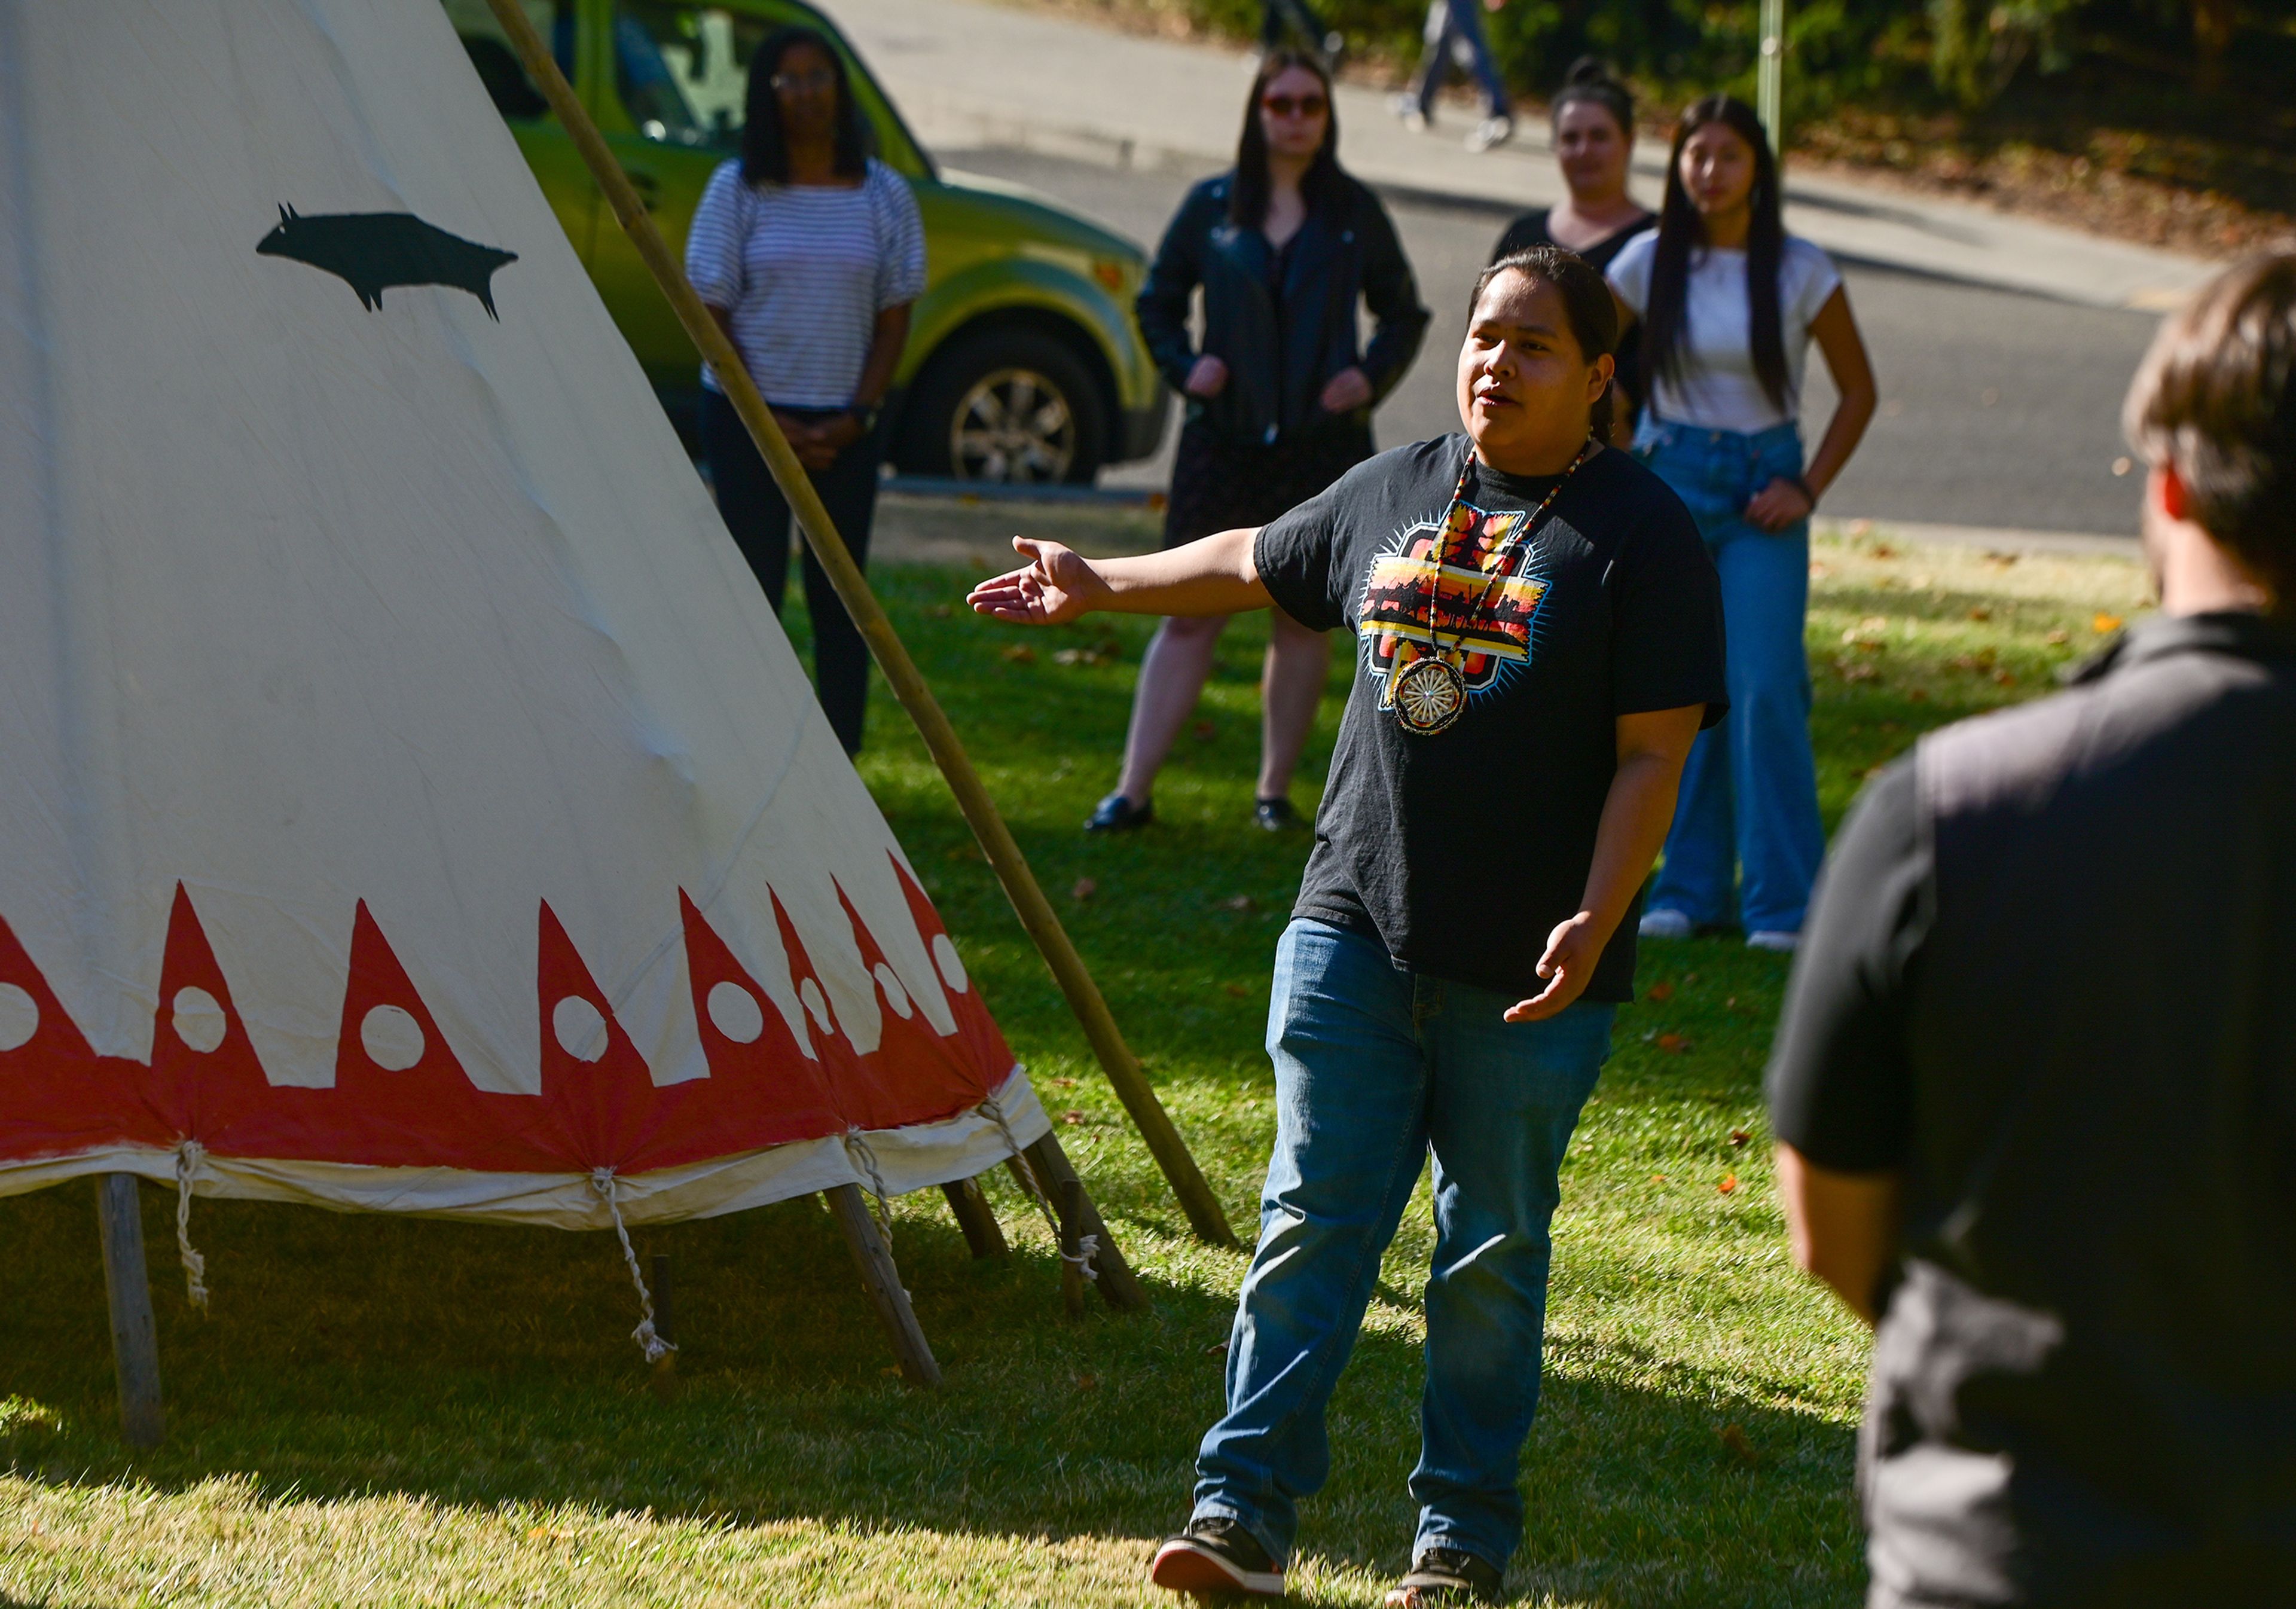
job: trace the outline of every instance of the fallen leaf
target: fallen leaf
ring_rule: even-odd
[[[1675,992],[1675,986],[1670,982],[1661,982],[1652,986],[1645,991],[1645,998],[1653,1003],[1663,1003],[1671,998]]]
[[[1668,1176],[1661,1174],[1654,1174],[1650,1177],[1653,1184],[1664,1184],[1668,1182]]]
[[[1930,696],[1926,688],[1915,687],[1906,690],[1905,696],[1911,702],[1927,702]]]
[[[1099,1383],[1095,1375],[1086,1374],[1075,1376],[1075,1383],[1078,1389],[1089,1391],[1096,1390]]]
[[[1749,1466],[1759,1465],[1761,1459],[1742,1428],[1733,1423],[1723,1425],[1718,1432],[1719,1439],[1726,1451],[1735,1460]]]
[[[2119,616],[2104,612],[2098,612],[2093,617],[2092,625],[2093,630],[2099,635],[2110,634],[2120,629],[2123,624],[2122,619]]]
[[[1885,561],[1894,559],[1897,555],[1897,550],[1886,542],[1875,544],[1870,550],[1871,556],[1876,559]]]
[[[1221,907],[1231,911],[1244,912],[1253,908],[1255,903],[1251,896],[1240,894],[1218,901]]]
[[[999,650],[1000,657],[1008,662],[1023,665],[1035,663],[1037,657],[1034,648],[1025,644],[1011,644]]]
[[[1063,1077],[1051,1080],[1051,1083],[1057,1088],[1074,1088],[1078,1082],[1077,1079]]]
[[[1230,1340],[1223,1339],[1218,1342],[1203,1349],[1204,1354],[1210,1356],[1225,1355],[1230,1350]]]
[[[1193,735],[1199,742],[1210,742],[1215,736],[1217,729],[1214,722],[1208,718],[1196,720],[1193,727]]]
[[[949,619],[954,612],[952,606],[945,602],[930,605],[927,612],[933,619]]]
[[[1726,1010],[1734,1010],[1738,1004],[1736,996],[1726,997],[1724,1004]]]
[[[1080,901],[1090,900],[1097,891],[1096,881],[1089,877],[1077,879],[1071,889],[1072,899]]]
[[[2018,680],[2014,674],[2005,669],[1997,669],[1993,674],[1991,678],[1997,685],[2004,686],[2014,686]]]
[[[1731,1145],[1734,1147],[1742,1148],[1751,1141],[1750,1132],[1743,1129],[1733,1129],[1729,1137]]]
[[[1108,662],[1109,657],[1095,648],[1072,647],[1056,651],[1053,656],[1054,663],[1065,667],[1096,666]]]
[[[1080,1109],[1070,1109],[1063,1113],[1062,1120],[1064,1123],[1072,1126],[1081,1125],[1085,1121],[1086,1114]]]
[[[1222,986],[1225,992],[1237,998],[1250,998],[1253,992],[1244,985],[1230,982]]]
[[[1734,1173],[1725,1176],[1717,1187],[1719,1194],[1727,1194],[1734,1193],[1738,1185]]]
[[[1668,1054],[1677,1055],[1686,1053],[1691,1047],[1691,1041],[1685,1036],[1670,1032],[1659,1035],[1656,1041],[1658,1048]]]
[[[947,851],[946,858],[953,860],[966,859],[979,860],[983,858],[977,843],[962,843]]]
[[[1693,972],[1685,974],[1683,980],[1685,985],[1695,984],[1699,980],[1699,974]]]
[[[1862,538],[1870,534],[1873,529],[1873,521],[1869,519],[1861,517],[1853,521],[1849,526],[1848,534],[1854,538]]]
[[[1992,611],[1987,605],[1973,606],[1967,612],[1968,619],[1973,621],[1986,621],[1991,619]]]
[[[2062,645],[2070,642],[2070,632],[2059,628],[2047,633],[2045,640],[2051,645]]]

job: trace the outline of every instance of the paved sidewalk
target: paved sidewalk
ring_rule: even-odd
[[[1219,164],[1232,158],[1248,78],[1241,50],[1139,37],[1026,8],[966,0],[825,0],[825,7],[857,46],[929,148],[1004,146],[1129,166]],[[2162,310],[2176,305],[2213,271],[2206,262],[1986,210],[1788,172],[1787,226],[1843,259],[2099,307]],[[1480,157],[1462,149],[1468,117],[1447,108],[1433,134],[1412,135],[1392,119],[1382,94],[1343,84],[1337,95],[1344,158],[1351,172],[1384,188],[1505,211],[1554,202],[1563,193],[1542,125],[1528,119],[1512,144]],[[1654,201],[1664,175],[1665,145],[1644,140],[1635,159],[1639,193]]]

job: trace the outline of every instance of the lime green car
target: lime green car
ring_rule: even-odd
[[[890,460],[903,473],[996,481],[1090,483],[1103,465],[1147,457],[1158,447],[1167,411],[1166,394],[1130,312],[1147,263],[1135,243],[1019,187],[938,169],[840,31],[803,0],[523,0],[673,249],[679,251],[709,175],[739,148],[750,54],[771,29],[793,22],[820,30],[841,52],[879,156],[914,186],[927,234],[928,278],[885,415]],[[698,391],[698,357],[566,136],[521,68],[483,0],[444,0],[451,20],[624,335],[671,411],[685,425]]]

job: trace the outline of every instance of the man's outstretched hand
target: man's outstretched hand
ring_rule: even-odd
[[[1103,604],[1111,590],[1085,558],[1058,543],[1014,537],[1013,549],[1030,561],[1026,567],[987,579],[974,587],[965,600],[977,612],[1015,624],[1048,625],[1068,622]]]

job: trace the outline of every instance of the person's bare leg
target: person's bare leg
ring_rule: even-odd
[[[1146,806],[1151,798],[1155,779],[1181,727],[1194,710],[1210,670],[1217,640],[1228,617],[1166,618],[1144,654],[1137,684],[1118,792],[1136,807]]]
[[[1255,796],[1262,800],[1285,797],[1306,739],[1313,725],[1328,675],[1331,644],[1329,634],[1306,628],[1279,609],[1270,610],[1271,639],[1265,663],[1262,685],[1264,751]]]

